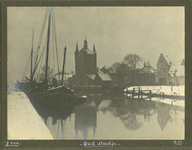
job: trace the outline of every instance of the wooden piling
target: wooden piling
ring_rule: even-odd
[[[134,100],[134,95],[135,89],[134,87],[132,93],[132,97]]]
[[[151,99],[151,89],[150,92],[150,96],[149,94],[150,97],[150,101]]]

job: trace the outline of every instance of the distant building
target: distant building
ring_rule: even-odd
[[[147,64],[145,63],[144,62],[144,67],[141,69],[140,76],[143,76],[139,78],[143,80],[140,82],[145,85],[152,85],[156,83],[156,78],[157,70],[156,70],[150,65],[149,60]]]
[[[186,84],[184,82],[185,77],[184,72],[185,71],[184,68],[185,60],[182,60],[182,61],[181,65],[178,66],[174,65],[168,57],[163,56],[163,54],[161,54],[158,60],[157,65],[157,82],[158,80],[159,84],[166,85],[182,85]]]
[[[116,85],[123,84],[123,78],[120,76],[115,72],[110,72],[108,67],[106,66],[105,66],[99,70],[98,68],[97,70],[97,55],[95,47],[95,45],[93,45],[93,50],[88,49],[88,46],[87,41],[85,38],[83,47],[80,51],[78,48],[78,44],[76,44],[75,59],[75,75],[72,76],[69,80],[69,85],[74,87],[74,89],[79,88],[79,90],[85,89],[85,91],[93,91],[90,89],[94,87],[96,88],[101,87],[105,90],[109,90],[114,84]],[[97,89],[98,91],[100,90],[98,89]]]
[[[185,59],[183,59],[181,65],[185,66]]]
[[[169,72],[171,76],[171,83],[174,85],[185,85],[185,62],[184,64],[185,60],[182,60],[182,61],[181,65],[172,65],[170,68]]]
[[[100,75],[102,73],[107,74],[108,74],[108,75],[111,79],[113,87],[115,85],[120,87],[124,87],[124,78],[122,74],[120,73],[115,72],[117,71],[112,71],[108,68],[110,67],[104,66],[100,69]]]
[[[136,69],[136,73],[134,74],[134,78],[130,78],[132,77],[130,76],[125,77],[125,81],[124,79],[125,84],[130,85],[153,85],[157,83],[157,78],[156,80],[157,72],[152,66],[151,66],[149,62],[148,63],[144,63],[143,68]]]
[[[78,50],[78,44],[76,45],[75,58],[75,68],[76,84],[82,85],[86,85],[89,83],[87,82],[91,76],[92,79],[93,75],[94,74],[95,74],[97,70],[97,54],[95,49],[95,45],[93,45],[93,49],[92,51],[89,49],[88,48],[87,40],[85,38],[84,43],[84,47],[80,50]]]
[[[109,67],[105,66],[103,66],[100,70],[104,73],[109,73]]]
[[[170,78],[170,76],[169,71],[172,64],[170,60],[169,61],[168,57],[164,57],[163,54],[161,54],[158,60],[157,65],[157,79],[159,83],[165,85],[169,85],[171,81]]]
[[[110,74],[98,73],[97,73],[95,77],[94,82],[98,84],[99,85],[100,85],[105,89],[109,89],[112,85],[112,80],[110,76],[108,75]]]

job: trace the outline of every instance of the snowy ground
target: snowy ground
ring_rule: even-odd
[[[53,138],[50,132],[47,127],[34,108],[31,103],[27,96],[22,92],[20,91],[9,92],[11,91],[8,92],[7,103],[8,107],[7,108],[7,120],[8,132],[7,130],[8,135],[7,136],[9,140],[23,140],[42,139],[53,139]]]
[[[127,88],[123,91],[129,90],[133,90],[133,88],[138,89],[140,88],[142,90],[151,90],[152,92],[152,94],[161,94],[168,95],[181,96],[185,96],[185,86],[133,86],[128,88]],[[183,100],[174,99],[164,98],[164,99],[157,97],[153,97],[151,100],[173,105],[177,106],[181,106],[184,107],[185,105],[185,101]],[[142,97],[145,98],[145,96]],[[145,99],[148,100],[150,99]]]
[[[131,90],[133,90],[133,88],[138,89],[140,88],[142,90],[150,90],[153,92],[151,93],[158,94],[164,93],[164,95],[174,95],[181,96],[185,96],[185,86],[131,86],[133,87],[126,88],[124,91],[128,90],[126,89]]]

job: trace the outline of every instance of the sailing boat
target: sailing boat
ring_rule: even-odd
[[[46,42],[46,52],[44,80],[42,81],[36,81],[34,80],[34,76],[36,73],[38,66],[39,65],[42,58],[42,53],[39,58],[37,54],[34,59],[33,54],[33,41],[32,39],[31,59],[30,79],[26,77],[26,84],[24,92],[25,92],[32,102],[40,105],[53,106],[57,105],[57,106],[81,104],[86,102],[86,96],[82,97],[77,97],[74,95],[74,91],[67,87],[63,85],[65,62],[66,52],[67,48],[65,46],[64,51],[63,65],[62,72],[62,80],[60,85],[58,85],[57,80],[58,79],[52,78],[52,85],[50,85],[48,77],[49,61],[50,40],[51,22],[53,26],[53,20],[52,13],[52,9],[51,7],[49,8],[48,19],[47,39]],[[41,38],[43,32],[41,32],[40,36],[40,40],[42,40],[42,36]],[[45,20],[44,18],[43,26],[45,26]],[[33,65],[33,60],[35,60],[35,62]],[[40,47],[40,43],[38,47],[39,49]],[[33,34],[34,36],[34,32],[33,30]],[[59,73],[59,69],[58,67],[58,71]]]

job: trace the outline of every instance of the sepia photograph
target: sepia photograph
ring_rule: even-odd
[[[109,140],[109,142],[103,143],[102,141],[95,143],[82,142],[81,145],[92,147],[119,145],[111,141],[116,140],[176,140],[178,146],[185,138],[185,19],[185,7],[181,6],[166,6],[156,7],[150,6],[146,7],[128,6],[103,7],[93,6],[86,7],[82,6],[42,7],[24,7],[16,6],[14,7],[7,7],[7,140]],[[18,143],[11,143],[17,147]]]

